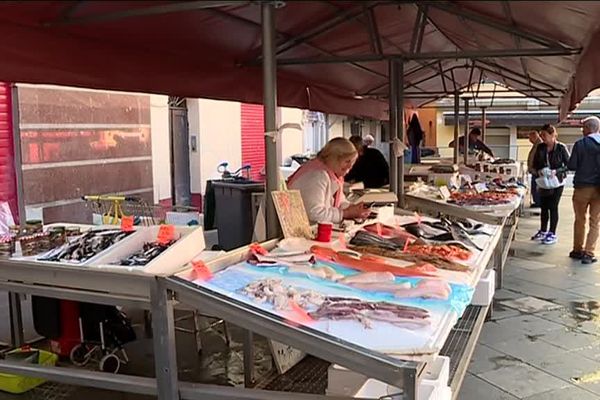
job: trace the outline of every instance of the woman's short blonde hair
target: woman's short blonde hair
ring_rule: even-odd
[[[357,155],[357,151],[354,145],[347,139],[340,137],[332,139],[318,152],[317,156],[320,160],[324,161],[329,160],[333,160],[337,161],[341,159],[348,158],[352,157]]]

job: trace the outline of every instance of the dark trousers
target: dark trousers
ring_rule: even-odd
[[[531,191],[532,203],[539,206],[540,204],[540,194],[538,190],[537,189],[536,176],[532,174],[531,179]]]
[[[541,226],[540,230],[543,232],[550,232],[555,234],[559,218],[558,208],[564,187],[560,187],[555,189],[547,190],[542,189],[540,193],[541,217]],[[548,224],[550,225],[548,230]]]

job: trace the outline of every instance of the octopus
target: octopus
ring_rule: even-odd
[[[281,279],[272,279],[268,278],[255,281],[242,288],[240,292],[249,297],[258,303],[265,303],[272,304],[275,310],[292,310],[293,304],[305,309],[311,306],[320,306],[324,300],[324,296],[314,291],[306,290],[300,290],[291,286],[284,285]]]
[[[415,307],[399,305],[386,302],[371,302],[353,298],[333,297],[327,297],[316,311],[308,313],[309,316],[316,320],[326,319],[331,320],[354,320],[360,322],[364,328],[368,329],[372,328],[373,321],[385,322],[400,327],[415,329],[429,325],[430,321],[430,316],[427,310]]]

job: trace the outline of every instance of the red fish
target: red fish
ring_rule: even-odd
[[[437,276],[437,268],[430,264],[416,264],[406,267],[401,267],[387,263],[383,258],[370,255],[362,255],[359,259],[345,254],[339,253],[332,249],[320,246],[314,246],[310,249],[316,258],[325,261],[334,262],[344,267],[363,272],[389,272],[396,276],[429,277],[433,277]]]

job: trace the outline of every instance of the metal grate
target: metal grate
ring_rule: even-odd
[[[23,399],[30,400],[66,400],[72,397],[70,396],[75,393],[77,387],[60,383],[47,382],[27,392],[23,395]]]
[[[294,392],[324,395],[328,384],[327,373],[330,363],[308,355],[307,357],[287,372],[279,376],[276,372],[255,386],[258,388],[267,390],[287,392]]]
[[[469,306],[465,311],[462,318],[460,319],[452,330],[440,354],[450,358],[450,362],[449,381],[454,393],[457,387],[461,383],[471,358],[475,345],[473,341],[477,339],[485,318],[487,311],[487,307]]]

